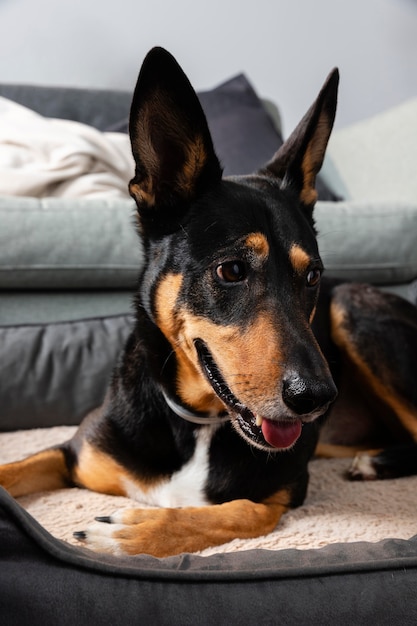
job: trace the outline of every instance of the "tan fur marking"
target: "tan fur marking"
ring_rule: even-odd
[[[259,233],[252,233],[246,238],[245,243],[247,247],[252,249],[255,254],[263,261],[267,259],[269,255],[269,246],[268,242],[266,238],[263,234]]]
[[[301,201],[307,206],[314,205],[317,200],[318,195],[315,186],[315,182],[317,173],[320,168],[324,153],[326,148],[329,135],[329,123],[328,116],[323,113],[319,120],[313,137],[309,143],[305,152],[301,165],[303,176],[303,187],[300,196]]]
[[[183,195],[190,196],[195,192],[195,185],[207,160],[207,155],[205,150],[204,141],[201,136],[196,136],[186,147],[186,157],[181,172],[179,172],[178,181],[178,186]]]
[[[185,310],[180,313],[182,320],[182,345],[187,363],[196,364],[194,370],[198,375],[192,379],[190,375],[190,367],[180,370],[178,386],[181,397],[190,405],[196,407],[200,405],[202,390],[207,385],[208,398],[213,397],[215,409],[219,401],[202,375],[196,359],[196,352],[193,345],[186,346],[188,338],[202,338],[207,344],[229,387],[241,401],[260,414],[265,414],[270,403],[274,403],[281,370],[280,346],[272,322],[267,315],[261,315],[245,330],[231,326],[224,327],[215,324],[208,319],[194,316]],[[185,359],[181,361],[185,366]]]
[[[348,446],[331,444],[323,443],[319,443],[316,448],[315,452],[315,456],[319,458],[335,459],[344,458],[354,458],[358,452],[365,452],[369,455],[374,456],[379,453],[382,449],[369,450],[368,446]]]
[[[366,382],[376,395],[378,397],[392,409],[403,426],[411,435],[416,442],[417,440],[417,416],[415,411],[388,385],[377,378],[366,363],[350,340],[349,335],[345,326],[345,312],[338,304],[333,302],[331,305],[331,333],[334,341],[345,353],[358,369]]]
[[[301,276],[304,275],[310,265],[311,261],[310,257],[304,249],[298,244],[294,243],[290,249],[289,255],[291,263],[296,273]]]
[[[181,274],[169,273],[161,281],[157,288],[155,300],[158,326],[167,338],[169,340],[178,333],[178,322],[176,318],[176,305],[183,281],[183,277]]]
[[[68,474],[63,452],[58,448],[45,450],[20,461],[10,463],[0,466],[0,483],[12,496],[17,497],[41,491],[54,490],[68,486]]]
[[[309,320],[310,326],[313,323],[317,308],[316,305],[315,305],[310,315]]]
[[[130,555],[145,553],[162,558],[185,552],[196,552],[212,546],[217,546],[237,538],[245,539],[267,534],[273,531],[282,516],[289,508],[290,496],[286,490],[282,490],[264,503],[257,503],[247,500],[235,500],[223,504],[204,507],[188,507],[181,509],[134,509],[123,512],[123,522],[127,525],[111,534],[118,547],[116,552]]]
[[[155,206],[155,198],[154,193],[152,189],[151,184],[143,182],[141,184],[133,183],[129,185],[129,189],[130,193],[135,199],[138,205],[145,204],[150,207]]]
[[[157,322],[159,327],[171,344],[175,352],[178,364],[178,391],[184,401],[197,410],[203,412],[215,411],[220,412],[224,410],[224,406],[214,393],[211,387],[202,374],[196,359],[195,349],[191,338],[185,337],[182,332],[183,322],[176,308],[176,304],[181,287],[183,278],[180,274],[168,274],[161,282],[157,290],[156,299]],[[180,393],[185,389],[185,396]]]
[[[314,168],[314,162],[312,158],[312,153],[311,142],[306,151],[302,162],[303,180],[303,187],[300,196],[301,202],[308,206],[315,204],[318,198],[318,194],[315,188],[315,180],[316,176]]]
[[[216,412],[223,411],[225,407],[206,380],[198,362],[194,339],[201,338],[206,342],[227,383],[239,399],[262,415],[275,402],[278,385],[281,374],[281,348],[272,317],[266,314],[260,315],[246,330],[236,326],[221,326],[203,317],[195,316],[185,308],[177,307],[178,294],[181,288],[182,278],[180,274],[168,274],[161,282],[157,290],[156,298],[157,321],[160,328],[171,344],[175,352],[178,366],[177,391],[182,400],[197,411],[208,412]]]
[[[127,495],[125,485],[127,480],[137,485],[141,490],[145,492],[159,482],[140,480],[131,474],[121,465],[108,455],[94,447],[87,442],[84,442],[78,456],[78,462],[74,472],[73,481],[79,485],[94,491],[111,495]]]
[[[248,330],[244,331],[234,327],[222,327],[215,324],[206,319],[194,317],[188,313],[184,313],[184,330],[187,335],[194,337],[201,337],[206,342],[228,385],[241,402],[246,404],[258,413],[263,414],[267,412],[268,402],[274,402],[277,386],[277,382],[280,376],[279,349],[275,341],[269,320],[262,316],[255,321]],[[179,390],[182,397],[192,406],[200,405],[199,397],[201,393],[201,382],[205,382],[197,364],[198,378],[190,384],[189,372],[184,371],[180,373],[179,384]],[[196,357],[194,348],[188,355],[189,359],[194,361]],[[219,399],[215,396],[216,404]],[[212,394],[211,387],[208,388]]]

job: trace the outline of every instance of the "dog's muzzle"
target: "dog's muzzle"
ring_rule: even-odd
[[[315,381],[310,384],[305,383],[294,375],[286,379],[283,384],[283,400],[288,410],[284,418],[280,419],[273,418],[269,419],[254,413],[237,398],[228,386],[210,351],[203,340],[197,338],[194,342],[198,354],[200,365],[207,379],[217,396],[221,399],[237,422],[242,435],[257,447],[264,449],[283,450],[291,448],[301,435],[303,424],[312,422],[326,411],[336,396],[337,391],[331,378],[325,382]]]

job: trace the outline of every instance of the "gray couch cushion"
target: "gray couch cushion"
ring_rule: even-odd
[[[408,283],[417,278],[417,202],[344,201],[339,203],[319,202],[315,210],[316,224],[318,231],[319,246],[326,270],[326,275],[354,281],[369,282],[379,285],[392,285]]]
[[[132,200],[82,200],[11,198],[0,198],[0,289],[134,289],[143,258],[141,242],[135,231],[135,209]],[[417,278],[417,203],[350,202],[319,202],[316,208],[316,222],[319,234],[319,245],[328,274],[346,279],[366,281],[382,285],[407,283]]]
[[[0,289],[84,289],[88,288],[103,289],[134,289],[143,259],[143,254],[140,240],[135,231],[135,204],[129,199],[123,200],[53,199],[43,199],[0,196]]]
[[[131,329],[132,317],[128,314],[40,324],[0,325],[1,358],[0,363],[0,379],[1,383],[0,398],[0,430],[16,430],[37,427],[45,427],[63,424],[78,424],[87,412],[101,404],[108,386],[114,365]]]

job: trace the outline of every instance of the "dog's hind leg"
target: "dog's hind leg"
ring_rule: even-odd
[[[389,478],[398,478],[408,476],[417,475],[417,443],[408,443],[410,444],[398,445],[383,449],[373,455],[369,453],[356,455],[349,472],[349,477],[353,480],[371,480]]]
[[[65,456],[65,451],[63,447],[56,447],[42,451],[23,460],[6,464],[0,466],[0,485],[10,492],[12,496],[17,497],[45,490],[53,490],[69,486],[70,479]]]
[[[401,443],[397,447],[357,456],[350,471],[350,478],[357,479],[389,478],[417,473],[417,387],[415,377],[417,369],[417,308],[397,296],[383,293],[371,286],[350,284],[344,284],[334,289],[331,307],[331,327],[332,337],[350,367],[355,379],[365,392],[369,405],[373,407],[374,418],[381,421],[392,435],[392,443]]]

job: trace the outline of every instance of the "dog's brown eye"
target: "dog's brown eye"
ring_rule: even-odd
[[[310,270],[307,275],[307,285],[310,287],[315,287],[319,284],[321,277],[321,270],[317,268],[313,268],[315,269]]]
[[[247,275],[247,270],[246,265],[244,262],[237,260],[224,262],[217,266],[216,271],[217,276],[223,281],[229,283],[235,283],[243,281]]]

